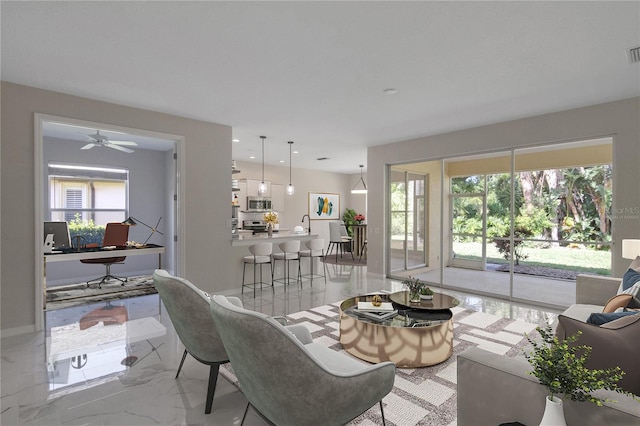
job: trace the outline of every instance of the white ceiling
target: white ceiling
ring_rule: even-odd
[[[233,158],[245,162],[251,153],[261,160],[259,135],[266,135],[265,162],[276,164],[282,159],[288,163],[288,140],[294,140],[293,166],[359,174],[359,164],[366,164],[366,147],[640,95],[640,67],[629,63],[624,50],[640,45],[640,2],[400,2],[100,2],[1,2],[1,71],[3,80],[101,100],[229,125],[240,142],[233,145]],[[386,88],[397,88],[395,96],[383,93]],[[320,163],[317,157],[330,157]]]

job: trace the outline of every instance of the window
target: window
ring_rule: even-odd
[[[111,222],[121,222],[126,218],[128,194],[128,170],[120,168],[110,168],[69,164],[49,163],[48,168],[49,192],[49,220],[71,222],[76,219],[81,222],[92,223],[99,226]]]

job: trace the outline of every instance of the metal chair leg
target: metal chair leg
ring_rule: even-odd
[[[205,410],[205,414],[210,414],[212,410],[212,406],[217,380],[220,364],[213,364],[210,368],[208,387],[207,393]]]
[[[187,355],[187,351],[186,348],[183,354],[182,359],[181,361],[175,377],[177,379],[182,367],[184,362]]]
[[[247,405],[244,412],[241,422],[241,426],[243,425],[247,415],[250,404],[251,403],[247,402]]]
[[[380,400],[379,403],[382,417],[383,425],[384,426],[386,425],[384,413],[383,408],[382,400]]]

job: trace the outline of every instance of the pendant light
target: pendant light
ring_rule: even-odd
[[[291,173],[292,165],[292,146],[294,142],[292,141],[288,141],[290,154],[290,163],[289,161],[290,169],[290,175],[289,184],[287,187],[287,194],[289,195],[293,195],[295,190],[294,187],[291,182],[292,182],[291,176],[292,172]]]
[[[264,179],[264,145],[266,137],[267,136],[260,136],[260,137],[262,141],[262,180],[258,187],[258,194],[261,195],[265,195],[267,191],[267,188]]]
[[[352,194],[367,194],[367,187],[362,174],[362,169],[365,165],[360,165],[361,175],[360,179],[358,180],[351,191]]]

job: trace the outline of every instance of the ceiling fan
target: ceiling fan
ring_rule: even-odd
[[[98,129],[95,134],[86,135],[93,140],[81,148],[81,149],[85,150],[90,149],[96,146],[103,146],[111,148],[128,153],[134,152],[135,151],[124,146],[137,146],[137,142],[130,141],[110,140],[107,136],[101,135]]]

